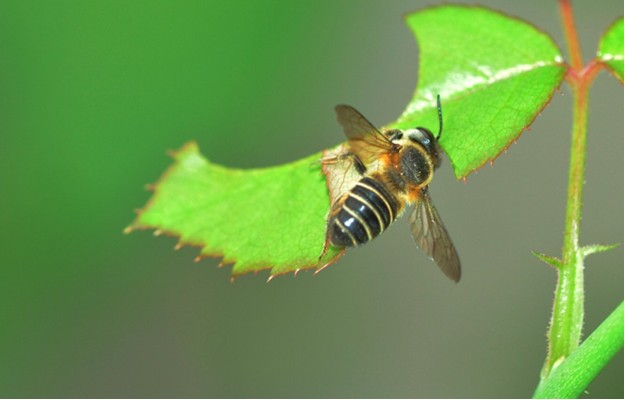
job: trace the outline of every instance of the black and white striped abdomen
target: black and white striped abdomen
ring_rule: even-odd
[[[376,237],[389,226],[397,216],[398,202],[383,185],[371,178],[365,176],[352,188],[344,200],[340,210],[330,219],[328,229],[330,242],[333,246],[342,247],[351,247],[366,243]]]

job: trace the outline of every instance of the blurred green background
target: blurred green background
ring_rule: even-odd
[[[2,1],[0,5],[0,200],[2,247],[0,290],[0,397],[528,397],[533,392],[546,351],[546,335],[556,274],[531,255],[531,249],[558,256],[562,240],[571,119],[571,95],[566,85],[510,151],[463,182],[456,182],[447,161],[440,169],[431,192],[462,257],[465,275],[459,285],[451,283],[415,248],[405,220],[373,243],[352,252],[322,274],[281,277],[266,285],[266,273],[247,276],[229,284],[229,268],[218,269],[216,260],[193,263],[197,249],[172,250],[177,240],[140,232],[125,236],[122,231],[149,197],[143,185],[155,181],[171,162],[164,152],[195,138],[211,161],[234,167],[270,166],[298,159],[340,142],[344,138],[332,112],[336,103],[352,104],[379,125],[397,118],[415,89],[418,51],[401,16],[435,1],[88,1]],[[582,243],[623,243],[623,87],[603,72],[592,87]],[[589,258],[586,271],[587,334],[623,299],[623,246]],[[600,34],[623,10],[621,2],[574,2],[585,58],[593,57]],[[483,1],[488,5],[541,26],[564,48],[556,2]],[[590,397],[623,397],[622,351],[588,389]]]

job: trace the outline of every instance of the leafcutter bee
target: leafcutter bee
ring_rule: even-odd
[[[442,151],[438,143],[443,127],[440,97],[437,97],[439,131],[436,137],[426,128],[379,130],[351,106],[340,105],[335,108],[338,121],[342,126],[348,140],[341,153],[324,158],[323,162],[327,164],[351,162],[348,168],[358,176],[350,181],[351,186],[338,193],[327,217],[326,244],[341,248],[358,246],[368,242],[379,235],[410,206],[414,206],[409,218],[412,234],[419,248],[434,260],[447,277],[457,282],[460,278],[461,270],[459,258],[447,231],[431,200],[428,190],[434,171],[440,164]]]

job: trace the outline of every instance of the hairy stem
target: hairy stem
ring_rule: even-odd
[[[569,180],[562,262],[559,270],[551,324],[548,336],[549,340],[549,352],[543,376],[548,375],[552,368],[564,359],[577,347],[580,340],[584,312],[583,305],[584,301],[583,278],[583,255],[580,250],[579,241],[579,226],[581,218],[582,198],[584,174],[587,118],[588,109],[587,104],[587,90],[579,85],[573,85],[573,117],[572,140],[569,171]]]
[[[584,313],[584,289],[583,284],[584,254],[579,242],[585,165],[587,124],[588,114],[588,92],[590,85],[602,65],[594,61],[583,67],[581,54],[570,0],[560,0],[560,9],[571,62],[566,78],[572,89],[573,95],[573,119],[569,171],[569,178],[564,238],[561,263],[558,269],[558,278],[550,327],[548,335],[549,345],[547,358],[540,379],[545,379],[568,355],[576,349],[580,342]]]
[[[621,303],[602,323],[546,380],[542,381],[534,394],[534,398],[575,398],[581,395],[588,385],[623,346],[623,303]]]

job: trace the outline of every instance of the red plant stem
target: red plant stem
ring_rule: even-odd
[[[569,0],[560,0],[559,2],[561,15],[563,23],[564,31],[568,49],[568,53],[571,59],[570,64],[574,70],[578,71],[582,69],[583,63],[581,50],[576,29],[572,6]]]

